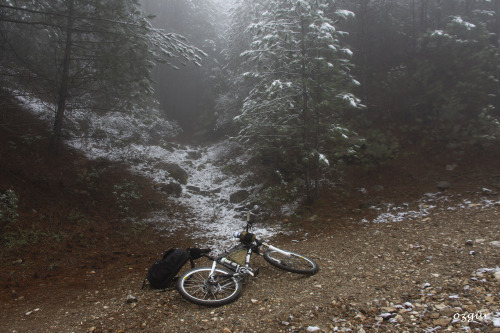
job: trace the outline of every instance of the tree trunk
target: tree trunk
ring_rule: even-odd
[[[500,0],[495,0],[494,4],[495,18],[495,28],[496,38],[494,43],[499,53],[500,51]],[[500,116],[500,94],[496,94],[495,101],[496,114]],[[500,91],[500,83],[498,79],[500,79],[500,64],[497,64],[497,86],[497,91]]]
[[[59,146],[61,139],[62,128],[66,105],[69,92],[70,71],[70,67],[72,47],[72,39],[74,20],[74,5],[73,0],[70,0],[68,4],[68,12],[66,32],[65,49],[62,67],[63,69],[60,81],[60,85],[58,90],[57,107],[53,129],[53,131],[49,146],[49,151],[53,156],[57,155]]]
[[[368,66],[369,60],[368,55],[369,49],[368,42],[369,44],[368,31],[368,0],[361,0],[360,7],[358,17],[361,27],[360,28],[360,36],[361,68],[361,83],[362,104],[368,105]]]
[[[308,133],[308,127],[309,118],[308,109],[307,102],[308,104],[307,86],[306,81],[307,77],[306,64],[307,49],[305,43],[306,34],[305,27],[305,23],[302,19],[301,26],[301,86],[302,92],[301,97],[302,101],[302,108],[303,136],[302,140],[303,146],[303,151],[302,153],[306,154],[305,162],[303,162],[304,174],[306,189],[306,193],[308,201],[312,201],[313,199],[311,196],[311,164],[309,160],[311,156],[308,156],[310,153]]]

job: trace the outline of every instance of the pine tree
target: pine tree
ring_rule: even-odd
[[[442,30],[430,31],[422,37],[418,57],[415,57],[410,85],[416,108],[417,117],[427,125],[425,129],[437,140],[460,140],[473,134],[479,129],[472,129],[471,123],[475,125],[480,115],[490,109],[494,103],[497,86],[494,74],[497,70],[498,56],[497,51],[489,41],[489,34],[482,24],[476,24],[465,20],[459,16],[451,16]]]
[[[259,20],[250,25],[248,30],[255,36],[251,44],[251,49],[242,54],[254,68],[243,75],[254,81],[255,85],[245,100],[241,115],[236,118],[243,125],[237,140],[273,157],[278,167],[297,174],[303,181],[306,195],[310,199],[317,197],[321,178],[321,165],[328,165],[328,157],[334,157],[331,150],[335,140],[346,129],[339,124],[342,112],[347,106],[359,108],[359,100],[350,92],[353,85],[358,83],[351,77],[350,50],[342,46],[341,38],[344,33],[336,29],[334,19],[345,18],[353,14],[347,11],[333,9],[334,2],[327,0],[318,1],[314,0],[282,0],[278,1],[260,2],[260,15]]]
[[[188,44],[182,36],[153,28],[149,22],[138,9],[138,0],[109,0],[105,1],[85,0],[39,1],[19,0],[13,5],[2,5],[3,12],[8,13],[0,17],[2,27],[3,51],[10,54],[2,59],[2,66],[14,69],[16,74],[27,73],[38,81],[37,87],[46,87],[44,99],[56,105],[52,140],[50,149],[55,154],[60,141],[64,117],[71,101],[71,108],[85,108],[103,111],[111,109],[129,111],[150,102],[153,91],[150,71],[156,62],[164,62],[174,68],[189,62],[199,64],[204,53],[198,49]]]

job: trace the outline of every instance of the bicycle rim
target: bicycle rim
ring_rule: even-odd
[[[234,301],[239,295],[242,289],[240,280],[230,275],[233,273],[220,268],[216,268],[214,275],[211,279],[209,275],[211,271],[211,267],[200,267],[188,271],[178,279],[178,290],[183,297],[189,301],[198,304],[208,306],[219,306]]]
[[[286,255],[280,252],[273,250],[269,250],[265,252],[264,257],[268,262],[274,266],[287,271],[295,273],[313,275],[319,270],[319,266],[313,260],[302,255],[295,253],[289,251],[290,255]]]

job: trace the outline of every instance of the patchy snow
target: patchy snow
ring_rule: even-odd
[[[328,166],[330,165],[329,161],[325,155],[320,153],[317,155],[319,155],[318,158],[319,156],[319,161],[325,165]]]
[[[461,17],[457,16],[453,18],[453,22],[457,23],[458,24],[462,25],[468,29],[466,30],[470,30],[476,27],[476,25],[472,23],[465,21],[461,18]]]
[[[96,139],[91,137],[73,139],[67,143],[82,151],[90,158],[103,158],[126,163],[133,172],[144,176],[157,183],[171,181],[164,169],[154,167],[160,162],[177,164],[189,174],[188,183],[182,186],[182,195],[178,198],[172,198],[177,204],[187,207],[190,216],[180,212],[167,216],[166,210],[153,212],[147,222],[157,225],[161,229],[172,231],[182,230],[196,242],[203,240],[206,245],[220,249],[233,243],[232,233],[243,230],[245,223],[244,218],[245,212],[240,211],[236,205],[229,202],[229,196],[239,190],[245,190],[252,192],[255,188],[242,186],[243,180],[249,176],[250,171],[236,176],[227,172],[226,167],[228,163],[244,170],[248,162],[245,155],[237,155],[228,162],[228,156],[236,147],[235,143],[223,142],[209,146],[190,146],[172,145],[166,146],[150,144],[144,130],[149,128],[146,124],[138,122],[130,115],[121,113],[112,113],[98,119],[100,128],[111,137],[115,137],[114,143],[107,137]],[[395,205],[391,203],[370,207],[379,214],[373,219],[361,219],[363,223],[377,223],[398,222],[426,217],[434,210],[479,209],[499,205],[500,200],[483,197],[479,199],[457,199],[446,193],[426,193],[418,202]],[[53,106],[47,105],[40,101],[14,92],[20,102],[50,125],[53,120]],[[256,225],[252,231],[264,239],[273,236],[278,230],[262,225]],[[136,133],[141,133],[140,144],[125,144],[116,147],[116,138],[133,138]],[[175,131],[175,126],[162,119],[158,130],[168,132]],[[69,121],[76,122],[86,116],[79,111],[68,114]],[[293,212],[298,203],[291,203],[288,207],[284,207],[284,214]],[[341,96],[356,105],[352,96],[347,94]],[[346,137],[343,128],[337,127],[336,130]],[[327,165],[328,160],[320,154],[320,160]]]
[[[145,222],[154,224],[163,230],[172,231],[182,230],[193,239],[193,243],[203,240],[205,245],[220,249],[234,243],[232,234],[237,231],[242,231],[245,226],[245,212],[238,211],[236,205],[229,202],[229,195],[243,189],[251,192],[254,188],[241,186],[242,181],[248,176],[249,172],[237,176],[227,173],[225,159],[230,152],[236,148],[234,143],[223,142],[209,146],[185,146],[173,144],[166,146],[149,144],[144,124],[139,123],[130,115],[119,113],[111,113],[97,120],[99,128],[107,134],[104,138],[94,139],[90,137],[84,138],[74,138],[66,143],[83,152],[91,159],[103,158],[126,163],[134,173],[145,176],[156,183],[173,181],[163,169],[154,167],[160,162],[177,164],[189,174],[188,183],[182,186],[183,190],[179,198],[170,199],[187,208],[189,215],[180,212],[167,216],[167,210],[154,212]],[[17,94],[20,102],[51,126],[54,115],[53,106],[45,105],[41,101]],[[264,240],[276,233],[275,229],[257,224],[251,230]],[[140,137],[141,144],[133,143],[116,146],[117,139],[137,137],[138,132],[146,137]],[[244,155],[231,159],[230,163],[244,169],[247,161]],[[162,126],[166,131],[175,131],[174,126],[163,119]],[[72,121],[81,116],[78,112],[68,113],[68,121]],[[190,191],[187,187],[199,189],[199,191]]]
[[[342,10],[336,10],[335,14],[345,19],[350,18],[354,18],[355,16],[354,12],[347,10],[340,9]]]
[[[470,199],[457,199],[447,193],[439,192],[437,193],[427,193],[420,199],[416,202],[410,203],[405,203],[397,205],[390,203],[369,207],[379,213],[376,217],[370,220],[364,218],[360,221],[363,223],[377,223],[400,222],[407,220],[411,220],[425,217],[431,214],[432,211],[442,210],[473,209],[480,209],[500,205],[500,200],[494,200],[484,197],[473,201]]]

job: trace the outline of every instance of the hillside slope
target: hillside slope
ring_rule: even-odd
[[[434,151],[408,150],[402,159],[389,162],[377,168],[350,167],[344,174],[343,180],[312,207],[305,207],[296,218],[278,221],[291,232],[271,239],[278,245],[311,256],[319,262],[321,269],[315,277],[307,278],[280,272],[257,258],[256,265],[262,267],[260,276],[248,283],[240,300],[223,308],[207,309],[188,304],[172,289],[164,293],[140,288],[146,269],[162,251],[171,246],[186,247],[203,240],[191,239],[182,232],[165,233],[139,222],[149,211],[167,207],[166,214],[182,215],[183,211],[153,189],[150,181],[130,173],[125,166],[102,159],[91,161],[74,149],[64,148],[56,159],[47,154],[48,130],[39,120],[3,97],[1,102],[0,161],[0,191],[13,190],[18,198],[18,218],[3,219],[1,224],[0,277],[0,332],[121,332],[191,332],[199,330],[218,332],[249,332],[304,331],[317,327],[322,331],[349,330],[372,332],[431,331],[446,327],[453,331],[464,330],[463,324],[478,332],[498,332],[500,285],[495,277],[500,261],[500,251],[495,242],[500,241],[499,181],[500,159],[497,147],[484,147],[478,150]],[[489,314],[489,319],[472,323],[452,322],[455,313]],[[118,190],[139,192],[141,199],[125,202],[116,199]],[[451,187],[444,192],[437,193],[436,183],[447,180]],[[139,302],[130,304],[125,301],[128,294],[136,296]]]

